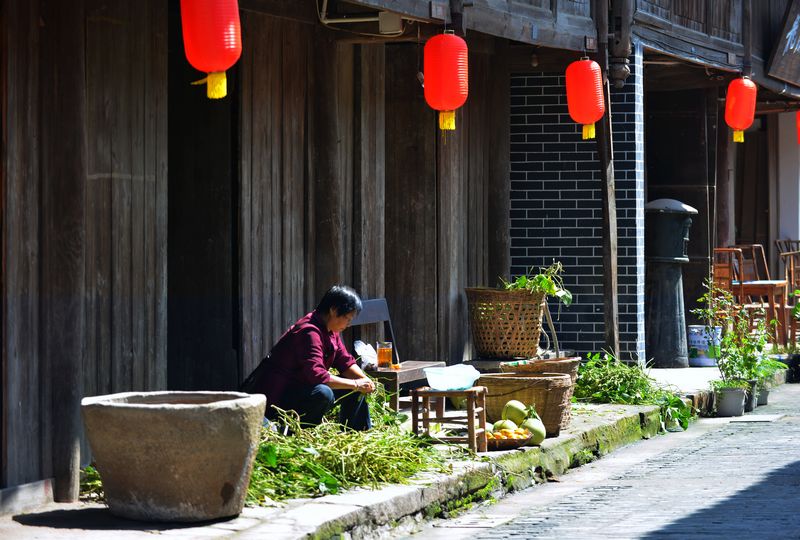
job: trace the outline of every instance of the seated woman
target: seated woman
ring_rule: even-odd
[[[326,413],[337,403],[341,404],[339,422],[356,430],[368,430],[372,425],[364,395],[375,391],[374,382],[367,377],[344,346],[340,334],[360,311],[362,307],[361,299],[352,288],[337,285],[330,288],[315,309],[300,319],[288,329],[274,346],[269,356],[264,359],[266,366],[259,366],[260,375],[253,385],[254,393],[264,393],[267,398],[267,418],[274,419],[277,413],[272,406],[298,412],[302,423],[309,425],[319,424]],[[334,366],[340,375],[331,375],[328,370]]]

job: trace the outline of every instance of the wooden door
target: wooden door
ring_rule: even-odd
[[[688,324],[694,324],[695,320],[690,310],[696,307],[696,300],[703,292],[703,280],[708,275],[711,238],[709,224],[713,222],[713,203],[714,199],[713,176],[714,155],[716,115],[715,106],[708,107],[707,103],[714,104],[715,90],[710,93],[703,89],[646,93],[645,111],[646,115],[646,162],[647,178],[645,202],[661,198],[676,199],[697,209],[699,214],[693,216],[689,236],[688,253],[690,262],[683,265],[684,302]],[[648,246],[644,246],[647,257]]]
[[[238,271],[237,204],[233,194],[237,192],[237,168],[234,149],[237,141],[237,67],[227,71],[229,96],[223,99],[208,100],[204,87],[189,84],[205,75],[193,69],[186,60],[182,43],[178,2],[173,0],[170,4],[169,37],[169,109],[168,312],[168,385],[170,389],[202,390],[235,389],[240,379],[237,355],[239,344],[237,323]]]

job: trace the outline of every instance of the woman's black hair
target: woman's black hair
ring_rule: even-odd
[[[342,285],[333,285],[325,294],[316,309],[316,311],[322,314],[327,314],[331,308],[335,309],[337,315],[341,316],[355,310],[358,314],[362,309],[362,302],[358,294],[352,288]]]

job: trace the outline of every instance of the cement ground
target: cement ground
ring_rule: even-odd
[[[408,485],[388,486],[378,490],[358,490],[344,494],[316,499],[291,501],[276,508],[246,508],[239,518],[211,523],[179,525],[134,522],[114,517],[105,506],[94,504],[52,504],[24,514],[0,518],[0,538],[42,538],[118,539],[150,537],[155,534],[178,538],[268,538],[272,539],[325,538],[342,533],[349,538],[372,538],[397,536],[425,528],[431,516],[446,514],[470,502],[472,495],[478,493],[483,497],[502,497],[510,492],[524,489],[547,478],[552,482],[535,488],[531,493],[542,493],[543,488],[571,485],[572,474],[562,477],[568,470],[609,454],[635,442],[654,437],[659,425],[657,408],[608,405],[583,405],[575,407],[572,425],[557,438],[547,439],[541,447],[493,454],[490,461],[457,462],[451,475],[424,475]],[[679,388],[706,388],[710,371],[694,368],[678,377],[674,372],[664,375],[678,379]],[[678,447],[683,439],[711,428],[719,420],[711,420],[709,424],[698,424],[685,433],[657,437],[652,441],[636,446],[644,448],[671,440]]]

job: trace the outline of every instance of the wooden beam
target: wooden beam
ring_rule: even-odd
[[[295,21],[312,24],[319,24],[318,14],[315,5],[315,0],[240,0],[239,5],[241,10],[251,11],[272,16],[277,18],[288,19]]]
[[[723,102],[718,102],[717,143],[716,176],[716,242],[712,242],[712,247],[735,245],[735,183],[736,145],[732,143],[728,127],[724,120],[723,107]],[[719,95],[724,95],[722,90]]]
[[[44,357],[51,364],[43,372],[45,377],[52,377],[53,443],[54,499],[60,502],[72,502],[78,499],[80,456],[80,400],[82,395],[81,370],[84,355],[85,237],[85,197],[87,174],[87,152],[85,72],[85,1],[81,0],[65,3],[58,0],[44,0],[42,16],[42,137],[43,141],[42,164],[43,205],[42,270],[44,329]]]
[[[606,113],[597,124],[597,148],[603,184],[601,188],[603,215],[603,261],[604,265],[603,284],[605,331],[605,341],[606,349],[614,354],[616,358],[620,358],[618,302],[617,229],[613,151],[613,140],[610,120],[611,114],[610,88],[607,77],[608,69],[608,35],[607,28],[608,0],[596,0],[597,25],[599,38],[598,43],[598,62],[603,73],[606,107]]]
[[[510,90],[508,84],[500,84],[490,83],[489,109],[498,113],[489,115],[490,125],[486,127],[489,131],[488,141],[492,145],[488,154],[489,163],[487,212],[488,245],[487,286],[495,285],[499,276],[510,279],[510,162],[508,158],[510,154]],[[510,76],[509,68],[508,41],[496,39],[496,53],[491,59],[489,81],[508,81]]]

